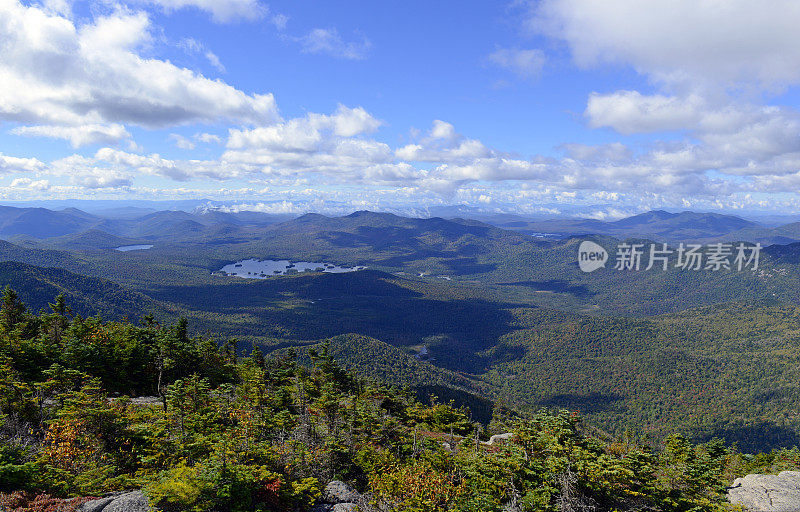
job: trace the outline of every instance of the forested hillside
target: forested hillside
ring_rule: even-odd
[[[218,346],[210,340],[189,336],[186,321],[163,327],[145,317],[141,326],[71,316],[62,296],[54,300],[49,314],[29,315],[12,290],[5,289],[0,316],[0,504],[20,510],[72,510],[85,500],[70,499],[141,487],[152,504],[162,510],[303,511],[316,504],[327,481],[343,478],[363,493],[363,509],[407,511],[499,511],[509,505],[524,511],[556,511],[578,506],[601,510],[725,511],[724,489],[733,477],[753,470],[795,467],[798,453],[788,450],[746,459],[717,440],[695,446],[679,435],[669,435],[653,450],[628,437],[608,438],[584,427],[577,415],[566,412],[521,414],[500,406],[488,428],[470,420],[465,410],[444,403],[420,403],[404,391],[342,371],[327,344],[308,351],[300,365],[292,353],[266,359],[257,349],[240,358],[233,340]],[[486,444],[488,433],[513,432],[509,442]],[[136,399],[141,395],[156,395],[154,400]]]
[[[800,344],[797,307],[781,305],[773,298],[756,305],[737,302],[648,318],[613,318],[583,315],[493,300],[475,288],[410,279],[372,270],[341,274],[302,274],[264,280],[223,280],[216,286],[175,286],[152,289],[149,295],[100,279],[14,263],[1,263],[0,285],[11,284],[35,312],[46,307],[52,296],[64,293],[76,313],[118,320],[152,314],[155,320],[166,324],[186,315],[191,331],[219,342],[236,337],[242,353],[257,345],[265,354],[293,347],[309,347],[327,339],[340,362],[363,377],[378,377],[399,385],[407,384],[420,399],[432,393],[470,406],[476,420],[488,417],[486,400],[501,400],[514,407],[534,410],[544,406],[563,406],[581,412],[590,423],[617,436],[626,431],[655,440],[674,430],[698,441],[717,436],[750,452],[797,445],[800,426],[793,411],[800,396],[796,382]],[[787,248],[779,258],[794,258]]]

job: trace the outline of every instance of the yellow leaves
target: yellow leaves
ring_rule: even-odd
[[[203,493],[204,484],[200,478],[196,467],[188,467],[183,460],[181,464],[165,473],[159,480],[147,489],[148,494],[153,502],[161,506],[178,506],[185,510],[193,510]]]
[[[57,468],[76,473],[82,470],[88,462],[100,460],[100,447],[94,436],[88,436],[82,422],[74,419],[67,419],[51,423],[45,435],[44,448],[41,457],[47,463]]]

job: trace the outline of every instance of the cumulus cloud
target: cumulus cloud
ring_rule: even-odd
[[[591,127],[609,127],[624,135],[639,133],[685,130],[696,142],[663,145],[649,154],[657,164],[678,168],[700,170],[715,169],[726,174],[748,174],[783,173],[793,169],[777,162],[793,161],[792,155],[800,151],[800,113],[791,108],[729,102],[717,104],[697,95],[684,96],[643,95],[636,91],[621,91],[607,95],[594,94],[590,96],[585,114]]]
[[[91,125],[71,126],[58,126],[48,125],[26,126],[18,127],[12,130],[13,134],[26,136],[54,138],[67,140],[73,148],[78,148],[86,145],[102,143],[110,143],[130,138],[130,134],[123,125],[117,124],[101,125],[103,124],[89,124]]]
[[[345,41],[335,28],[317,28],[312,30],[304,36],[296,39],[300,44],[304,53],[329,55],[338,58],[353,60],[360,60],[365,58],[372,45],[368,38],[362,37],[360,41]]]
[[[109,172],[116,172],[123,176],[151,175],[164,177],[179,181],[187,181],[195,179],[229,180],[241,178],[255,171],[252,167],[228,162],[224,160],[175,160],[164,158],[158,154],[142,155],[111,148],[101,148],[92,158],[83,160],[83,162],[63,160],[55,164],[63,169],[75,169],[75,163],[83,163],[86,169],[94,171],[99,170]]]
[[[358,136],[374,132],[382,123],[362,108],[350,108],[340,105],[333,115],[311,113],[306,116],[268,126],[251,129],[231,129],[223,158],[228,161],[262,166],[272,172],[282,171],[287,172],[307,170],[344,173],[356,169],[365,169],[371,166],[390,163],[392,159],[391,149],[384,143],[359,137]]]
[[[181,149],[190,150],[194,149],[196,146],[196,144],[186,137],[182,136],[183,135],[173,133],[169,135],[169,138],[175,146]]]
[[[333,115],[310,113],[305,118],[298,118],[269,126],[246,130],[231,130],[227,147],[237,149],[251,147],[266,147],[280,149],[287,148],[293,150],[311,150],[324,140],[326,133],[341,137],[351,137],[362,134],[374,132],[382,123],[373,117],[362,108],[350,108],[340,105]]]
[[[38,192],[43,192],[49,189],[50,185],[48,180],[34,180],[30,178],[16,178],[11,182],[10,187],[14,189],[31,191]]]
[[[216,144],[222,144],[222,138],[217,135],[212,134],[208,133],[198,133],[193,136],[193,138],[198,141],[207,144],[215,143]]]
[[[219,80],[210,80],[190,70],[177,67],[169,62],[140,56],[138,49],[150,40],[148,17],[143,13],[119,12],[79,25],[64,17],[34,6],[25,6],[15,1],[0,2],[0,46],[4,50],[0,65],[0,119],[31,124],[76,126],[130,124],[153,128],[203,122],[213,123],[224,120],[249,124],[269,123],[279,119],[272,94],[247,94]]]
[[[418,143],[412,144],[399,148],[394,152],[398,159],[419,162],[464,163],[480,158],[486,158],[492,156],[493,152],[477,140],[466,138],[457,133],[452,124],[439,120],[435,120],[427,136]]]
[[[800,82],[800,34],[796,29],[796,20],[800,18],[800,4],[793,0],[754,1],[748,0],[656,0],[645,2],[634,0],[545,0],[533,4],[528,26],[533,29],[564,41],[569,47],[577,63],[583,66],[592,66],[604,63],[618,63],[630,65],[645,74],[670,82],[690,80],[739,86],[742,82],[765,87],[780,87]]]
[[[591,127],[610,127],[622,134],[632,134],[685,129],[695,127],[703,116],[702,109],[706,108],[705,100],[697,95],[682,97],[658,95],[643,95],[637,91],[619,91],[612,94],[604,94],[592,93],[589,97],[585,113]]]
[[[46,167],[44,163],[35,158],[23,158],[4,155],[0,152],[0,173],[25,172],[38,172],[43,171]]]

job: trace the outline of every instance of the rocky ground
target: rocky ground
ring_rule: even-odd
[[[752,474],[735,480],[728,493],[728,499],[731,503],[743,505],[748,512],[800,512],[800,472],[794,471],[785,471],[776,475]]]

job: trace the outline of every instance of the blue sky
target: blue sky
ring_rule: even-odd
[[[421,213],[443,205],[465,205],[487,211],[558,215],[578,209],[601,219],[657,208],[755,212],[796,213],[800,202],[800,115],[797,110],[800,79],[800,7],[794,2],[715,1],[554,0],[501,2],[262,2],[258,0],[145,0],[88,2],[0,0],[0,137],[0,200],[96,199],[215,199],[230,208],[297,213],[308,211],[343,212],[363,208]]]

